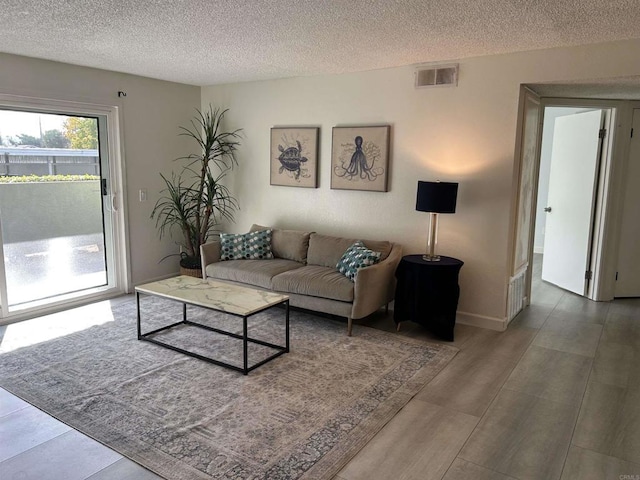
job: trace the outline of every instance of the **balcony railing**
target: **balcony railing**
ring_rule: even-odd
[[[81,150],[77,149],[67,149],[27,147],[0,147],[0,175],[10,176],[31,175],[68,175],[81,174],[100,175],[100,169],[98,151],[94,149]]]

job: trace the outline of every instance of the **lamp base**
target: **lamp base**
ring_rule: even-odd
[[[442,260],[440,259],[442,258],[438,255],[434,255],[426,254],[422,256],[423,260],[428,261],[434,261],[434,262]]]

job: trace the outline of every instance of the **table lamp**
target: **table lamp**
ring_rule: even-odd
[[[458,185],[459,183],[418,181],[417,197],[416,204],[416,211],[430,212],[430,219],[429,232],[427,240],[427,253],[422,257],[426,261],[440,261],[440,256],[436,255],[435,248],[437,241],[438,219],[438,214],[443,213],[455,213]]]

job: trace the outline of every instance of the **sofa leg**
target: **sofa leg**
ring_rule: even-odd
[[[347,321],[348,325],[347,330],[347,334],[348,336],[352,336],[352,319],[351,317],[347,317]]]

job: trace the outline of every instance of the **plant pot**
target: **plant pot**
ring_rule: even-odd
[[[195,277],[199,278],[203,278],[202,272],[202,268],[188,268],[181,266],[180,267],[180,274],[183,275]]]

